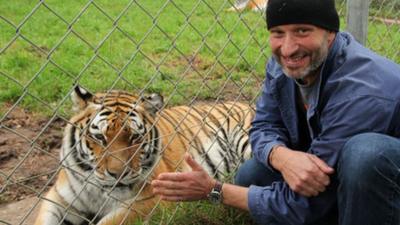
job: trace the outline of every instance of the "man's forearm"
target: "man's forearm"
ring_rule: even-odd
[[[230,206],[244,210],[248,211],[249,210],[248,205],[248,193],[249,189],[248,188],[230,184],[225,183],[222,188],[223,198],[223,203]]]

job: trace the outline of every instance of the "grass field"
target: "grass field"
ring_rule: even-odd
[[[0,62],[0,102],[15,102],[20,99],[22,107],[51,114],[58,106],[62,106],[58,113],[64,112],[64,100],[69,93],[73,84],[77,83],[91,90],[126,89],[139,93],[143,91],[162,93],[171,105],[191,102],[193,99],[200,100],[215,98],[219,95],[223,98],[234,98],[227,93],[241,94],[240,98],[252,99],[257,93],[257,89],[263,78],[265,61],[267,57],[265,24],[261,13],[250,13],[238,14],[225,11],[230,5],[223,1],[188,1],[180,0],[167,2],[163,1],[136,1],[132,4],[127,0],[116,1],[108,0],[100,0],[90,4],[85,1],[64,1],[50,0],[41,5],[36,1],[24,0],[0,5],[0,14],[3,18],[0,22],[1,35],[0,40],[1,55]]]
[[[251,219],[248,213],[233,208],[229,208],[221,205],[217,206],[206,202],[194,202],[190,203],[182,203],[177,207],[173,209],[167,209],[160,212],[155,213],[149,223],[153,225],[163,224],[184,225],[250,225],[255,224]],[[143,223],[139,221],[134,224],[136,225],[140,225]]]
[[[187,1],[182,0],[164,1],[97,0],[89,4],[87,0],[66,1],[48,0],[41,4],[37,1],[19,0],[0,5],[0,104],[7,102],[19,102],[19,106],[48,115],[55,113],[67,114],[70,106],[68,98],[72,86],[78,83],[92,91],[114,89],[127,89],[138,93],[147,92],[157,92],[163,94],[169,105],[186,104],[196,100],[225,99],[238,99],[250,101],[257,95],[259,87],[264,75],[264,66],[269,53],[263,15],[259,13],[247,12],[240,14],[225,11],[230,5],[228,1],[221,0]],[[399,62],[398,49],[391,47],[400,41],[399,26],[390,26],[380,23],[370,23],[367,45],[378,52]],[[0,113],[7,112],[7,107],[1,107]],[[378,9],[371,9],[375,16]],[[346,26],[342,19],[342,30]],[[343,2],[339,6],[344,7]]]

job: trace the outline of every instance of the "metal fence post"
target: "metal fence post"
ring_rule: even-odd
[[[364,45],[366,41],[367,37],[368,23],[369,7],[371,0],[347,0],[347,31],[351,33],[355,38],[359,42]]]

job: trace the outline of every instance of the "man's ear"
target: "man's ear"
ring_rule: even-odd
[[[72,93],[71,97],[73,104],[73,111],[78,112],[86,108],[89,102],[90,102],[93,100],[93,96],[90,92],[83,88],[78,85],[74,88],[74,92]]]
[[[328,46],[331,47],[336,37],[337,33],[333,31],[329,31],[328,34],[327,41],[328,39]]]
[[[164,105],[163,97],[159,94],[153,93],[143,98],[143,102],[145,110],[151,114],[156,114]]]

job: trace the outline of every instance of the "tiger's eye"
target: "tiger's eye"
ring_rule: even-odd
[[[100,142],[102,143],[100,144],[105,144],[106,142],[106,140],[103,134],[95,134],[91,135],[92,138]]]
[[[141,135],[137,133],[133,133],[131,136],[131,141],[135,140],[139,138],[140,138]]]
[[[101,141],[105,140],[103,135],[101,134],[97,134],[93,136],[95,137],[95,138],[99,140],[103,140]]]

